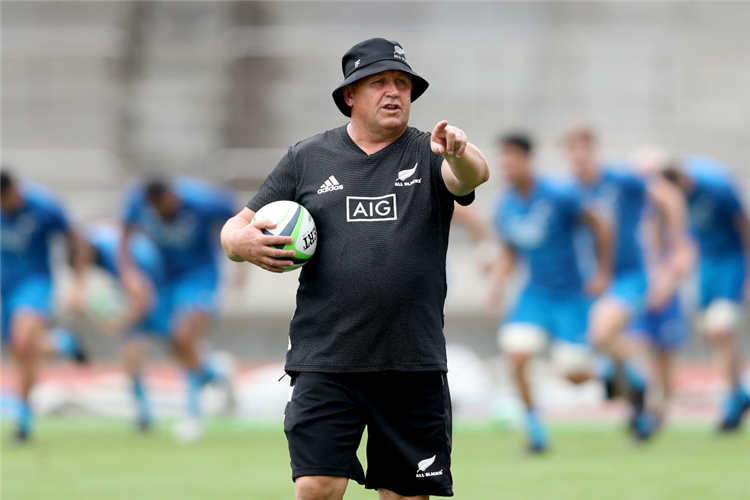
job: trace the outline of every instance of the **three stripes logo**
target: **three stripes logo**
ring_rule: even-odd
[[[322,184],[316,194],[322,194],[328,192],[334,191],[343,190],[344,186],[338,182],[338,180],[332,175]]]

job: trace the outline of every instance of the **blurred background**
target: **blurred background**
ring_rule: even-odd
[[[538,141],[538,163],[547,171],[568,172],[558,141],[562,128],[575,119],[588,119],[599,130],[605,158],[626,159],[641,144],[660,144],[676,154],[702,154],[724,162],[738,178],[746,202],[750,183],[750,4],[745,2],[536,2],[102,1],[60,1],[3,1],[2,10],[2,160],[21,177],[41,182],[59,193],[78,222],[118,216],[123,188],[129,181],[158,173],[183,174],[233,187],[246,203],[290,145],[345,122],[329,95],[342,79],[340,60],[344,51],[364,38],[383,37],[401,42],[411,66],[431,83],[428,92],[413,106],[411,124],[426,131],[442,118],[463,128],[495,167],[496,136],[510,128],[530,131]],[[293,312],[297,273],[276,276],[254,269],[238,288],[227,278],[221,315],[210,335],[210,343],[239,357],[244,390],[239,409],[247,415],[278,418],[286,397],[286,381],[277,383],[286,349],[288,320]],[[502,401],[500,414],[512,413],[512,396],[494,339],[498,319],[483,311],[485,285],[468,231],[457,226],[452,235],[445,332],[452,352],[454,396],[463,415],[485,417]],[[130,412],[128,393],[114,394],[124,381],[116,376],[118,342],[85,328],[82,335],[102,368],[88,371],[85,380],[63,367],[47,380],[49,410],[118,415]],[[719,383],[708,364],[708,347],[695,335],[684,352],[686,367],[676,393],[685,418],[710,418],[714,413]],[[598,386],[577,391],[546,377],[540,398],[563,414],[567,408],[589,405],[594,414],[601,395]],[[163,377],[162,411],[175,413],[180,405],[167,365],[156,365]],[[488,214],[502,180],[498,174],[477,193],[478,206]],[[63,311],[67,274],[61,261],[56,269],[62,322],[76,323]],[[155,344],[152,356],[165,363],[166,351]]]

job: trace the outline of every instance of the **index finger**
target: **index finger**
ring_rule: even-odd
[[[439,122],[438,122],[434,129],[433,133],[438,133],[443,131],[447,126],[449,121],[443,120]]]

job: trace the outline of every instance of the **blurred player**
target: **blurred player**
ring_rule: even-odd
[[[671,266],[663,260],[670,256],[668,235],[665,219],[652,210],[646,210],[644,246],[650,285],[645,311],[635,320],[631,330],[635,338],[641,341],[641,347],[650,352],[653,356],[654,380],[651,402],[660,420],[666,415],[671,399],[673,387],[674,355],[687,341],[690,331],[690,322],[685,313],[676,287],[681,279],[691,270],[694,264],[695,252],[690,242],[686,226],[679,261],[677,280],[665,273]],[[640,174],[650,182],[657,182],[661,167],[667,159],[667,153],[659,148],[651,147],[642,147],[637,150],[633,158],[634,165]],[[662,300],[662,296],[668,296],[668,300]],[[683,203],[682,212],[686,209]],[[658,391],[658,398],[654,393]]]
[[[133,185],[126,195],[123,236],[120,240],[121,273],[138,272],[128,242],[133,231],[139,229],[145,232],[158,247],[164,269],[164,280],[158,291],[160,307],[166,308],[166,326],[162,326],[168,333],[174,353],[187,370],[188,390],[187,418],[178,424],[177,435],[186,440],[196,439],[202,435],[200,420],[199,391],[204,385],[222,376],[199,355],[199,343],[217,309],[216,295],[219,282],[218,252],[219,247],[218,228],[236,212],[235,194],[227,189],[209,185],[195,180],[180,177],[171,181],[156,180],[144,185]]]
[[[1,254],[2,334],[3,345],[9,344],[17,369],[20,398],[16,435],[18,441],[26,441],[32,433],[32,413],[29,396],[38,375],[39,364],[44,354],[56,353],[81,363],[87,360],[79,340],[69,331],[58,328],[48,331],[52,313],[52,275],[50,267],[51,246],[56,235],[65,235],[74,260],[73,306],[79,309],[85,265],[79,237],[71,225],[60,202],[46,189],[31,183],[18,183],[10,173],[4,170],[0,175]]]
[[[725,167],[715,161],[699,157],[687,157],[680,168],[672,166],[664,170],[664,176],[678,186],[687,196],[690,220],[699,249],[700,305],[704,312],[703,325],[729,387],[719,428],[723,432],[737,431],[750,406],[750,397],[746,388],[741,384],[741,370],[740,349],[737,337],[742,330],[746,307],[750,299],[750,281],[748,277],[748,263],[750,259],[750,223],[730,176]]]
[[[634,437],[640,440],[648,438],[653,430],[655,422],[645,411],[646,378],[635,362],[625,362],[632,356],[632,348],[624,334],[631,321],[644,311],[649,286],[640,242],[641,220],[646,202],[650,201],[656,211],[664,217],[669,242],[668,247],[670,255],[665,258],[665,276],[674,282],[680,274],[676,253],[682,242],[683,223],[680,217],[680,194],[664,182],[647,183],[625,167],[601,163],[598,154],[595,134],[588,125],[575,125],[565,132],[563,141],[566,152],[585,197],[597,213],[605,214],[613,224],[615,244],[613,279],[611,287],[595,302],[590,315],[589,333],[594,346],[613,361],[612,373],[600,373],[605,379],[609,378],[630,401],[633,408],[630,424]],[[661,307],[671,294],[659,294],[655,305]]]
[[[586,336],[589,305],[592,297],[602,293],[610,283],[612,240],[609,227],[603,219],[584,207],[579,194],[572,183],[555,182],[538,177],[532,169],[532,141],[523,134],[510,134],[500,140],[500,163],[509,187],[503,194],[495,215],[495,226],[503,241],[503,252],[494,269],[489,307],[496,308],[509,275],[520,256],[527,263],[530,277],[513,310],[501,325],[498,334],[499,346],[511,363],[514,379],[526,408],[526,422],[530,451],[541,452],[548,447],[547,433],[538,414],[527,375],[527,366],[532,357],[541,353],[549,337],[553,342],[551,353],[553,361],[569,381],[579,384],[592,378],[591,353]],[[575,233],[580,224],[589,226],[595,238],[597,251],[597,273],[583,286],[574,243]]]
[[[152,421],[152,412],[146,394],[146,390],[142,372],[144,363],[145,343],[142,334],[148,332],[168,338],[168,312],[159,299],[158,292],[164,281],[164,273],[161,255],[149,238],[139,233],[130,234],[129,251],[134,265],[127,268],[122,268],[119,254],[121,246],[122,230],[118,224],[97,223],[87,226],[83,238],[88,246],[86,254],[90,259],[91,263],[114,277],[123,293],[127,305],[123,315],[115,318],[94,316],[99,326],[109,334],[118,335],[124,334],[123,358],[126,370],[132,382],[131,387],[136,403],[138,428],[145,431],[150,428]]]

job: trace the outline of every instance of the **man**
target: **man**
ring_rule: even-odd
[[[683,162],[682,169],[673,165],[664,171],[664,176],[679,187],[687,197],[691,225],[697,242],[699,254],[698,266],[700,278],[700,306],[704,313],[704,329],[716,354],[717,360],[729,387],[719,427],[720,432],[730,432],[738,430],[745,414],[750,410],[750,397],[741,380],[741,354],[737,337],[743,329],[743,321],[747,305],[750,300],[750,281],[748,277],[748,264],[750,260],[750,221],[725,167],[710,159],[699,157],[688,157]]]
[[[650,201],[657,212],[663,215],[667,225],[670,254],[665,260],[665,276],[669,282],[655,297],[655,304],[660,305],[668,300],[681,272],[679,254],[682,243],[683,220],[680,215],[680,194],[665,182],[653,182],[648,184],[624,167],[601,163],[598,157],[596,136],[588,125],[581,124],[570,127],[563,136],[564,147],[584,195],[595,210],[606,215],[614,226],[615,249],[614,256],[613,282],[609,290],[596,301],[590,314],[589,334],[592,342],[599,351],[610,358],[614,367],[611,373],[604,372],[599,375],[609,379],[630,399],[633,409],[630,425],[634,437],[639,440],[647,439],[654,429],[654,419],[645,412],[646,379],[634,363],[626,363],[633,351],[624,333],[630,322],[643,311],[648,290],[648,283],[640,241],[641,219],[646,201]]]
[[[670,254],[667,226],[664,217],[652,210],[646,210],[644,248],[651,293],[646,298],[646,309],[633,323],[631,332],[638,345],[638,349],[652,356],[652,363],[654,370],[654,382],[651,386],[659,393],[650,397],[652,405],[660,422],[666,415],[672,398],[674,374],[674,356],[687,340],[690,332],[690,322],[683,308],[676,285],[693,268],[695,253],[686,230],[683,239],[682,263],[677,267],[682,270],[675,280],[668,274],[670,267],[666,260]],[[633,157],[633,163],[639,174],[649,182],[654,182],[658,177],[668,157],[666,152],[659,147],[645,146],[638,149]],[[660,300],[660,296],[669,296],[666,301]],[[680,210],[685,213],[684,203]]]
[[[530,452],[544,452],[548,446],[548,437],[537,411],[526,371],[532,357],[541,353],[549,336],[553,339],[552,360],[570,382],[580,384],[592,378],[590,352],[586,337],[588,312],[591,298],[606,290],[611,270],[611,241],[610,229],[603,219],[582,205],[579,193],[572,186],[537,177],[532,168],[532,140],[523,134],[508,134],[500,140],[500,163],[509,186],[502,196],[495,213],[495,227],[503,242],[503,251],[494,268],[489,304],[491,309],[496,308],[510,274],[520,256],[528,265],[529,279],[514,308],[498,330],[498,344],[511,364],[513,376],[526,409],[526,425]],[[574,240],[577,229],[582,224],[587,225],[595,236],[597,251],[597,272],[584,286],[580,275]]]
[[[163,264],[158,249],[144,234],[135,233],[130,235],[129,253],[133,260],[134,266],[122,268],[119,252],[122,229],[114,224],[98,223],[87,226],[84,236],[91,264],[111,275],[117,282],[125,299],[125,310],[121,316],[102,318],[92,314],[98,324],[105,332],[115,335],[125,334],[125,344],[123,348],[123,357],[126,371],[132,380],[131,387],[136,403],[136,420],[138,428],[145,431],[150,429],[152,422],[152,412],[147,398],[145,385],[142,374],[145,345],[141,333],[151,332],[167,338],[169,317],[163,301],[159,301],[158,291],[164,280]]]
[[[400,44],[376,37],[353,46],[343,57],[344,82],[332,93],[336,106],[352,122],[292,146],[242,213],[226,222],[221,239],[229,259],[250,262],[272,272],[281,272],[295,253],[269,246],[291,242],[291,238],[263,235],[262,229],[274,226],[268,221],[251,221],[257,209],[276,200],[292,200],[304,205],[314,217],[320,237],[315,257],[302,268],[297,296],[297,308],[291,323],[286,369],[292,377],[292,392],[284,417],[297,499],[342,499],[350,477],[379,492],[380,499],[422,498],[453,495],[450,468],[451,418],[443,328],[443,310],[446,293],[446,255],[449,227],[455,201],[467,205],[474,199],[474,189],[490,177],[485,158],[461,130],[441,120],[430,134],[408,127],[411,103],[423,94],[429,84],[410,68]],[[366,477],[355,455],[365,426],[368,430],[368,469]],[[334,191],[319,190],[328,178],[335,178],[342,188]]]
[[[167,332],[173,352],[186,369],[188,385],[187,416],[176,428],[177,435],[187,441],[198,439],[203,434],[200,420],[199,391],[206,384],[224,376],[199,356],[199,343],[217,309],[216,295],[219,282],[218,251],[215,234],[221,224],[236,211],[233,192],[194,180],[180,177],[171,181],[155,180],[145,185],[133,185],[126,196],[123,234],[119,241],[121,273],[132,274],[138,272],[129,244],[131,233],[139,228],[149,236],[158,249],[164,269],[164,279],[157,293],[165,323],[159,327]]]
[[[5,168],[0,175],[1,258],[0,265],[2,269],[0,289],[2,297],[2,343],[9,346],[16,364],[20,397],[15,438],[21,443],[31,437],[33,416],[29,396],[38,376],[40,358],[45,354],[56,353],[82,363],[87,361],[79,341],[69,331],[58,328],[48,331],[52,313],[52,274],[50,266],[50,252],[56,236],[63,235],[67,238],[74,263],[73,307],[78,308],[85,265],[79,237],[71,225],[60,202],[47,190],[31,183],[19,184]]]

